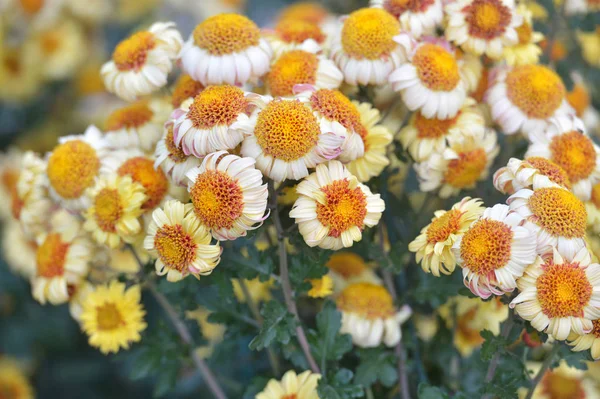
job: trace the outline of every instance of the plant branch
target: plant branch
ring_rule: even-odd
[[[540,370],[538,372],[532,381],[531,386],[525,398],[526,399],[531,399],[536,388],[539,383],[551,365],[560,347],[559,343],[555,343],[552,349],[545,358]]]
[[[488,367],[487,374],[486,372],[485,382],[488,383],[492,381],[496,371],[500,358],[500,353],[498,350],[494,355]],[[513,319],[513,313],[514,312],[510,311],[507,319],[502,327],[501,333],[501,337],[507,338],[510,333],[512,329],[514,324]]]

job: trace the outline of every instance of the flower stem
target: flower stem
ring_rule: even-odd
[[[498,350],[494,355],[488,367],[487,374],[486,372],[485,382],[488,383],[492,381],[497,367],[500,359],[500,353]],[[507,319],[502,327],[501,333],[501,337],[507,338],[511,331],[513,326],[513,315],[512,311],[510,311]]]
[[[545,358],[540,370],[538,372],[532,381],[531,386],[525,398],[526,399],[531,399],[536,388],[538,384],[541,380],[552,363],[561,346],[557,343],[555,343],[552,349]]]

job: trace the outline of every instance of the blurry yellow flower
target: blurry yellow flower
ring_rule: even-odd
[[[364,282],[375,284],[381,284],[381,280],[369,265],[365,262],[363,258],[357,254],[346,251],[339,251],[332,254],[326,265],[329,269],[329,274],[332,278],[334,283],[334,291],[339,294],[347,285],[355,283]]]
[[[33,390],[33,388],[25,375],[16,362],[12,359],[7,357],[0,358],[0,394],[3,398],[12,399],[33,399],[35,396]]]
[[[598,391],[593,381],[585,377],[585,372],[570,366],[563,360],[561,360],[558,367],[546,371],[533,393],[532,399],[581,398],[594,398],[598,397]],[[531,376],[535,375],[541,368],[541,363],[531,362],[526,364],[527,369]],[[526,387],[518,389],[518,397],[522,399],[526,397],[527,391]]]
[[[431,341],[436,334],[438,330],[439,326],[438,320],[436,315],[432,315],[414,314],[413,317],[413,321],[415,325],[417,334],[420,339],[426,342]]]
[[[308,292],[308,296],[312,298],[325,298],[333,293],[333,280],[329,275],[325,275],[318,279],[310,279],[311,288]]]
[[[259,277],[251,280],[243,280],[248,290],[250,298],[254,303],[258,304],[261,302],[268,302],[272,297],[271,290],[275,282],[273,279],[264,282],[259,280]],[[232,280],[235,298],[241,303],[246,303],[246,297],[240,283],[237,279]]]
[[[505,47],[503,55],[505,60],[508,65],[518,65],[533,64],[537,63],[542,51],[538,44],[544,37],[541,33],[533,31],[533,19],[531,11],[524,4],[520,4],[517,8],[517,13],[523,17],[523,23],[516,28],[518,39],[518,43],[512,46]]]
[[[310,371],[305,371],[298,376],[294,370],[290,370],[285,373],[280,382],[274,379],[270,380],[263,391],[256,395],[256,399],[319,399],[317,388],[318,382],[321,377],[321,374],[315,374]]]
[[[11,271],[29,280],[36,274],[36,259],[37,245],[35,241],[31,241],[27,239],[22,230],[20,224],[16,221],[9,221],[4,224],[2,231],[2,247],[5,260]]]
[[[577,39],[582,49],[582,56],[586,62],[593,66],[600,67],[600,26],[597,26],[595,31],[589,32],[577,31]]]
[[[221,324],[212,323],[207,320],[210,315],[210,311],[199,306],[196,310],[186,312],[185,314],[187,319],[195,320],[198,324],[201,330],[203,338],[207,340],[209,344],[197,348],[196,351],[201,358],[209,358],[215,346],[223,340],[223,337],[226,330],[226,326]]]
[[[29,51],[25,51],[23,46],[18,48],[0,48],[0,99],[9,102],[24,102],[29,100],[40,90],[42,83],[42,65],[39,61],[39,54]]]

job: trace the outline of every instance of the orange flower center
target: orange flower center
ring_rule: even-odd
[[[223,55],[241,52],[247,48],[259,45],[260,35],[260,30],[254,22],[244,16],[236,14],[219,14],[206,19],[195,28],[193,32],[193,37],[196,45],[214,55]]]
[[[598,183],[594,185],[592,189],[591,198],[592,203],[596,206],[596,208],[600,209],[600,183]]]
[[[406,11],[415,12],[422,12],[428,9],[434,2],[434,0],[386,0],[383,4],[383,8],[388,12],[398,18]]]
[[[480,333],[480,329],[472,327],[473,321],[478,313],[478,307],[474,307],[462,315],[458,317],[457,322],[457,334],[459,334],[464,341],[469,343],[469,344],[477,346],[484,342],[484,340]]]
[[[62,242],[60,235],[56,233],[52,233],[47,236],[42,244],[38,247],[36,255],[37,273],[38,276],[47,278],[51,278],[63,275],[67,252],[71,244]]]
[[[362,190],[358,187],[352,188],[348,179],[334,181],[328,185],[321,188],[325,196],[325,203],[323,204],[318,202],[316,210],[317,218],[323,226],[330,228],[328,236],[337,238],[340,237],[342,233],[355,226],[362,230],[364,226],[364,220],[367,213],[366,205],[366,197]]]
[[[284,42],[291,43],[301,43],[309,39],[312,39],[318,43],[323,43],[326,37],[317,24],[299,20],[285,20],[278,24],[275,29],[278,35]]]
[[[565,170],[572,182],[576,182],[589,176],[594,170],[596,166],[596,152],[592,140],[587,136],[577,131],[572,131],[567,133],[554,137],[550,145],[550,150],[553,161]]]
[[[114,330],[121,326],[126,325],[120,312],[114,303],[107,303],[96,307],[96,318],[98,330],[103,331],[109,331]]]
[[[289,394],[282,396],[282,398],[280,399],[297,399],[297,394],[293,393],[294,394]]]
[[[485,276],[505,266],[510,259],[513,233],[509,226],[502,222],[490,219],[482,219],[473,225],[465,234],[462,240],[460,248],[460,253],[464,262],[463,267],[478,275]]]
[[[584,307],[589,303],[592,294],[593,288],[586,275],[585,270],[577,263],[556,264],[550,263],[542,266],[544,270],[543,274],[536,280],[537,296],[543,313],[550,318],[575,317],[584,317]]]
[[[571,188],[571,182],[567,173],[562,167],[551,161],[545,158],[541,157],[528,157],[525,161],[533,167],[541,172],[541,174],[546,176],[553,182],[567,188]]]
[[[185,272],[190,264],[195,260],[197,245],[191,235],[184,231],[183,226],[179,225],[164,225],[158,229],[154,238],[154,245],[160,259],[168,268],[176,270],[180,272]]]
[[[107,131],[115,131],[121,129],[132,129],[139,128],[151,121],[154,113],[145,101],[140,101],[121,108],[114,111],[110,114],[105,123]]]
[[[359,59],[376,59],[385,58],[397,45],[392,38],[400,32],[400,25],[399,21],[383,9],[371,8],[363,8],[352,13],[344,22],[341,34],[341,41],[344,51],[352,57]]]
[[[516,28],[516,31],[518,35],[519,44],[527,44],[531,42],[533,32],[532,27],[530,24],[524,21],[523,24]]]
[[[153,160],[142,156],[128,159],[118,169],[117,174],[121,176],[130,176],[134,182],[140,183],[145,188],[145,193],[148,198],[142,206],[142,209],[146,210],[153,209],[158,206],[168,191],[169,186],[169,182],[162,169],[155,169]]]
[[[459,69],[455,56],[439,45],[429,43],[425,43],[419,47],[413,57],[412,62],[416,69],[419,78],[425,86],[434,91],[449,91],[454,89],[460,81]]]
[[[444,181],[454,187],[463,189],[473,186],[485,171],[487,163],[487,156],[485,152],[481,147],[474,150],[460,153],[457,159],[453,159],[449,162],[447,170],[444,175]]]
[[[532,219],[533,221],[554,236],[562,236],[568,238],[580,238],[584,236],[585,232],[587,215],[585,206],[574,194],[567,190],[559,188],[544,188],[536,190],[530,198],[528,204],[533,214]]]
[[[591,102],[591,98],[587,90],[583,85],[579,84],[575,84],[572,90],[566,95],[568,103],[574,108],[578,117],[581,117],[589,106]]]
[[[448,119],[439,119],[435,118],[429,119],[423,116],[420,111],[416,111],[413,123],[418,132],[416,136],[420,139],[435,139],[444,137],[448,132],[456,123],[460,115],[460,111],[454,118]]]
[[[19,0],[22,9],[29,15],[34,15],[36,14],[43,8],[45,4],[45,0]]]
[[[94,216],[99,228],[103,231],[112,233],[116,232],[116,225],[122,216],[123,214],[123,208],[121,204],[121,198],[117,189],[103,188],[96,196],[94,200]]]
[[[563,375],[558,372],[547,371],[540,383],[544,397],[551,399],[585,399],[587,396],[580,380],[579,379]]]
[[[40,43],[42,52],[46,55],[51,55],[57,51],[60,47],[61,41],[61,37],[62,33],[59,28],[57,28],[46,31],[41,39]]]
[[[351,100],[338,90],[321,89],[314,92],[310,99],[311,107],[322,116],[331,121],[336,121],[346,128],[348,129],[352,128],[356,123],[360,123],[360,114]]]
[[[181,103],[187,99],[196,97],[204,88],[204,87],[201,83],[194,80],[187,74],[183,74],[177,81],[173,89],[171,100],[173,107],[176,108],[180,107]]]
[[[283,54],[272,66],[270,71],[267,76],[266,80],[270,91],[273,96],[290,96],[294,94],[293,89],[296,84],[315,84],[317,76],[317,71],[319,64],[319,60],[315,54],[301,50],[293,50]]]
[[[167,130],[167,134],[165,138],[165,144],[167,149],[169,153],[169,157],[173,162],[178,163],[186,162],[185,161],[188,157],[183,151],[183,150],[176,145],[174,140],[173,127],[171,124]]]
[[[369,283],[356,283],[348,286],[342,291],[336,300],[337,307],[340,311],[345,312],[356,313],[369,320],[384,319],[394,316],[395,310],[392,297],[386,289],[382,286]]]
[[[214,229],[228,229],[232,228],[237,219],[242,215],[244,207],[243,194],[242,190],[238,182],[234,180],[225,172],[213,170],[209,170],[199,174],[190,191],[190,195],[196,214],[200,219],[204,225]]]
[[[52,153],[48,161],[47,172],[50,183],[54,190],[62,197],[68,199],[72,199],[79,198],[87,188],[92,185],[100,167],[100,161],[93,147],[86,143],[80,140],[71,140],[57,146]]]
[[[591,332],[595,337],[599,337],[600,339],[600,319],[596,320],[592,320],[593,328]]]
[[[488,84],[488,71],[485,67],[482,71],[481,79],[480,77],[477,87],[474,92],[470,94],[472,98],[474,98],[477,102],[478,103],[482,103],[486,90],[487,92]]]
[[[282,21],[289,21],[300,20],[316,24],[319,24],[327,17],[328,13],[327,9],[317,2],[299,2],[285,8],[280,15],[279,20]]]
[[[516,66],[512,71],[508,73],[506,80],[506,85],[507,95],[511,102],[515,105],[528,116],[532,118],[543,119],[550,118],[559,107],[565,97],[566,91],[563,83],[560,77],[554,72],[545,66],[537,65]]]
[[[286,162],[296,161],[306,155],[317,145],[320,128],[317,120],[308,107],[297,101],[274,100],[269,103],[258,115],[254,133],[258,144],[266,154]]]
[[[432,244],[440,242],[445,242],[451,234],[456,234],[460,228],[461,222],[462,212],[456,209],[452,209],[439,217],[432,221],[427,230],[426,234],[427,242]]]
[[[472,36],[488,40],[501,36],[504,33],[512,18],[512,11],[499,0],[475,0],[462,11],[466,14],[465,19],[468,25],[469,33]]]
[[[117,45],[113,53],[112,58],[118,70],[123,71],[127,71],[132,70],[139,71],[145,63],[149,52],[156,47],[156,41],[154,35],[150,32],[146,31],[142,31],[134,34]]]
[[[196,128],[205,130],[213,128],[214,126],[223,125],[228,126],[234,123],[238,116],[245,111],[248,106],[248,102],[242,90],[234,86],[225,85],[219,86],[209,86],[198,94],[191,105],[187,116]]]
[[[341,275],[346,279],[353,277],[358,276],[368,269],[362,257],[352,252],[335,252],[330,258],[326,265],[331,270]]]

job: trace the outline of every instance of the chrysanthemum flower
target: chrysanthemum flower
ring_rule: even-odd
[[[592,263],[589,251],[584,246],[573,256],[567,256],[555,248],[553,254],[545,260],[538,256],[537,260],[525,270],[525,274],[518,280],[519,295],[510,303],[510,307],[515,309],[516,314],[526,320],[530,321],[531,325],[539,331],[546,332],[558,340],[565,340],[571,332],[582,335],[592,332],[593,328],[592,320],[600,319],[600,264]]]
[[[419,236],[409,244],[409,250],[416,253],[416,262],[421,264],[423,271],[430,273],[437,277],[440,277],[440,272],[447,275],[451,274],[455,269],[456,261],[452,248],[455,243],[468,229],[473,222],[480,217],[484,210],[482,201],[477,198],[473,199],[466,197],[459,202],[455,204],[449,211],[439,210],[434,213],[431,223],[423,228]]]
[[[516,279],[522,276],[526,268],[535,261],[537,255],[536,250],[537,245],[535,232],[523,227],[524,217],[515,212],[511,212],[508,205],[498,204],[491,208],[487,208],[479,219],[472,224],[464,234],[458,237],[452,248],[455,257],[458,264],[462,269],[464,284],[476,295],[486,300],[490,295],[501,295],[513,291],[517,285]]]
[[[592,320],[592,324],[593,328],[589,333],[581,335],[576,334],[572,334],[568,337],[569,343],[572,347],[572,351],[577,352],[583,351],[589,349],[592,357],[595,361],[600,359],[600,320]]]
[[[399,310],[394,307],[392,296],[383,286],[367,283],[356,283],[347,286],[336,299],[337,308],[342,314],[342,324],[340,332],[350,334],[355,345],[365,348],[376,347],[383,343],[388,347],[393,347],[399,342],[402,336],[401,325],[410,317],[412,310],[406,305]]]
[[[327,37],[317,23],[309,22],[298,19],[289,19],[278,22],[273,31],[266,35],[266,38],[273,50],[275,60],[286,52],[293,50],[302,50],[314,53],[320,53]]]
[[[338,294],[351,284],[364,282],[379,285],[383,284],[381,280],[375,272],[372,266],[366,263],[364,259],[360,255],[346,251],[337,251],[332,254],[325,266],[329,269],[329,274],[334,282],[334,293]]]
[[[152,213],[152,221],[148,228],[147,235],[144,241],[144,248],[149,251],[151,255],[157,258],[155,265],[156,273],[161,276],[167,274],[167,281],[176,282],[190,275],[197,277],[210,274],[220,261],[221,248],[218,243],[211,244],[212,237],[209,230],[194,213],[192,204],[184,204],[177,201],[167,201],[163,209],[159,208]]]
[[[298,199],[290,212],[290,217],[294,219],[307,245],[336,250],[352,246],[354,242],[362,240],[362,232],[365,227],[373,227],[378,223],[385,206],[379,195],[372,194],[369,188],[361,183],[338,161],[331,161],[327,164],[318,165],[316,171],[303,180],[296,189],[299,195]]]
[[[400,33],[400,23],[393,15],[382,9],[374,8],[362,8],[352,13],[343,22],[343,26],[333,39],[331,50],[331,57],[343,73],[345,81],[351,85],[366,85],[370,84],[379,85],[386,83],[388,76],[406,57],[404,50],[393,38]]]
[[[203,157],[212,152],[233,149],[244,139],[245,132],[249,131],[254,123],[246,113],[250,104],[246,94],[240,89],[234,86],[226,85],[208,87],[194,97],[193,101],[186,101],[181,108],[174,111],[170,117],[174,120],[173,133],[176,145],[181,146],[185,154],[192,154],[199,158]]]
[[[563,168],[566,172],[572,184],[572,191],[580,198],[585,201],[590,198],[593,185],[600,181],[600,149],[584,131],[583,121],[571,115],[550,119],[547,129],[543,131],[532,132],[529,137],[531,142],[525,156],[530,157],[534,156],[548,158]]]
[[[493,119],[499,124],[505,134],[513,134],[520,131],[526,134],[530,132],[544,129],[547,125],[550,118],[554,116],[563,115],[570,111],[570,107],[566,101],[566,89],[560,77],[553,71],[543,65],[523,65],[508,69],[504,68],[493,71],[492,83],[486,93],[485,100],[490,105]]]
[[[35,275],[37,270],[36,257],[37,247],[37,243],[29,239],[24,233],[20,225],[17,221],[7,221],[4,225],[2,233],[2,248],[5,260],[10,270],[16,274],[21,276],[30,281]]]
[[[513,0],[459,0],[445,5],[445,11],[448,17],[445,33],[447,39],[459,46],[465,51],[480,55],[484,54],[493,59],[499,59],[502,55],[503,47],[513,45],[518,42],[518,36],[515,28],[521,24],[523,18],[515,12]]]
[[[191,98],[195,98],[205,87],[202,83],[193,80],[191,76],[186,74],[182,74],[178,79],[172,88],[171,104],[175,109],[180,107],[182,103],[186,100]]]
[[[518,36],[518,43],[512,46],[504,47],[503,54],[503,58],[508,66],[518,65],[537,64],[542,51],[538,43],[542,41],[544,37],[540,32],[533,31],[532,13],[527,8],[526,4],[520,4],[517,8],[517,13],[523,17],[523,23],[519,26],[515,28]]]
[[[278,17],[278,22],[298,20],[317,24],[321,24],[328,17],[329,11],[320,3],[312,1],[301,1],[289,5],[281,11]]]
[[[111,61],[103,65],[101,71],[107,90],[128,101],[134,101],[137,97],[147,95],[161,88],[167,84],[167,78],[173,67],[174,61],[182,46],[182,39],[173,22],[157,22],[147,30],[138,32],[119,43],[113,52]]]
[[[254,166],[255,160],[251,158],[243,158],[222,151],[213,153],[205,157],[201,165],[189,171],[186,175],[188,179],[188,189],[195,213],[202,224],[211,229],[213,237],[219,240],[233,240],[241,236],[245,236],[248,230],[252,230],[257,223],[262,224],[266,210],[268,193],[266,184],[262,184],[262,175]]]
[[[0,7],[4,8],[2,11],[7,13],[13,20],[23,24],[26,24],[34,29],[44,29],[56,22],[62,16],[63,0],[21,0],[19,1],[5,1]]]
[[[587,130],[590,134],[599,133],[598,127],[600,126],[600,113],[594,107],[591,102],[591,98],[588,87],[588,84],[579,73],[572,73],[572,79],[574,83],[572,90],[567,93],[567,101],[574,110],[576,115],[582,120]]]
[[[307,280],[311,284],[311,289],[307,293],[308,296],[312,298],[324,298],[331,295],[333,293],[333,289],[334,283],[332,278],[328,275],[325,275],[320,278]]]
[[[14,103],[24,102],[30,100],[40,89],[43,82],[42,67],[39,54],[31,51],[27,51],[23,46],[15,47],[8,47],[3,45],[2,53],[0,55],[0,99],[7,102]]]
[[[595,30],[590,32],[578,31],[576,37],[578,42],[581,47],[582,52],[582,56],[587,63],[592,66],[600,67],[600,28],[598,25]]]
[[[223,341],[225,333],[227,329],[226,325],[218,323],[211,323],[208,319],[212,312],[203,307],[199,306],[198,308],[192,311],[186,311],[185,313],[186,319],[196,321],[202,333],[202,337],[207,341],[205,345],[200,346],[195,349],[196,353],[203,359],[208,359],[211,355],[213,353],[214,347]]]
[[[3,356],[0,360],[0,392],[7,395],[7,398],[14,399],[34,399],[35,397],[34,391],[32,386],[25,375],[16,362],[9,357]]]
[[[532,189],[534,186],[538,188],[549,187],[560,187],[571,190],[571,182],[567,173],[561,166],[546,158],[534,156],[522,160],[515,158],[511,158],[508,162],[507,166],[499,169],[494,173],[493,182],[496,189],[502,193],[511,195],[523,188]]]
[[[264,79],[269,93],[273,96],[290,97],[295,94],[294,86],[298,85],[311,85],[317,88],[332,89],[338,88],[342,82],[343,76],[341,72],[332,61],[323,57],[307,51],[301,50],[292,50],[282,54],[271,66],[270,70]]]
[[[88,238],[83,235],[81,224],[77,218],[62,209],[52,216],[51,227],[45,237],[40,237],[36,254],[36,274],[31,278],[32,295],[37,301],[43,304],[47,302],[56,305],[67,302],[73,287],[79,285],[88,272],[90,263],[94,255],[94,248]]]
[[[400,22],[402,30],[410,33],[413,37],[417,39],[424,35],[429,35],[434,34],[437,27],[441,24],[443,17],[443,6],[441,0],[416,0],[412,1],[398,0],[370,0],[370,7],[382,8],[397,18]]]
[[[559,361],[558,367],[547,370],[533,392],[532,399],[582,398],[595,398],[598,394],[596,383],[593,378],[588,378],[585,371],[568,365],[565,359]],[[529,375],[534,376],[541,370],[542,363],[529,362],[526,364]],[[527,388],[523,388],[518,389],[519,396],[524,398],[527,394]],[[596,363],[586,362],[591,365]]]
[[[403,33],[395,38],[404,47],[408,57],[407,61],[403,63],[389,75],[389,80],[394,90],[401,93],[403,101],[411,111],[419,110],[427,118],[434,118],[443,119],[454,118],[466,99],[466,89],[465,84],[462,80],[459,65],[454,54],[447,43],[441,42],[437,43],[425,41],[415,45],[412,39]]]
[[[184,45],[179,55],[184,72],[188,74],[195,80],[206,86],[223,84],[242,85],[263,75],[269,70],[269,66],[272,56],[272,51],[267,41],[261,37],[260,29],[254,22],[244,16],[236,14],[219,14],[206,19],[198,25]]]
[[[87,281],[83,281],[80,285],[74,288],[69,300],[69,312],[72,318],[76,321],[81,325],[81,314],[83,310],[82,306],[84,301],[89,294],[94,291],[94,285]]]
[[[253,98],[253,103],[257,106],[255,127],[248,132],[249,136],[244,139],[241,150],[241,155],[256,159],[256,167],[266,176],[278,182],[288,179],[298,180],[308,175],[308,169],[339,155],[344,139],[331,132],[323,133],[320,129],[319,122],[309,105],[296,100],[275,99],[266,96]]]
[[[480,57],[470,53],[466,53],[457,48],[454,48],[455,57],[456,57],[462,80],[468,95],[477,89],[478,86],[483,74],[486,69],[483,64]],[[476,101],[480,103],[480,100]]]
[[[455,117],[449,119],[427,118],[419,111],[414,112],[407,125],[399,132],[398,139],[407,150],[415,162],[421,162],[425,161],[434,153],[442,154],[446,146],[447,137],[452,135],[480,137],[484,135],[485,127],[485,122],[484,118],[475,106],[475,101],[467,97],[467,99]]]
[[[145,311],[141,303],[141,290],[139,284],[126,289],[126,285],[113,279],[109,284],[96,287],[95,291],[88,294],[82,304],[81,320],[83,329],[89,337],[89,344],[94,347],[99,348],[102,353],[118,352],[121,348],[128,349],[132,342],[138,342],[142,339],[140,334],[147,326],[144,320]]]
[[[169,121],[166,125],[164,134],[162,138],[157,144],[154,155],[155,159],[154,168],[160,167],[172,180],[175,185],[185,186],[187,182],[185,175],[189,170],[200,165],[202,160],[192,155],[186,155],[184,151],[178,146],[175,143],[173,129],[173,121]]]
[[[295,370],[289,370],[284,375],[280,381],[273,379],[269,380],[264,390],[256,395],[256,399],[278,399],[287,398],[310,399],[319,399],[317,388],[318,382],[322,375],[309,371],[305,371],[300,374],[296,374]]]
[[[435,190],[439,188],[439,197],[445,198],[458,194],[461,190],[473,188],[477,182],[486,178],[489,172],[489,168],[499,151],[496,134],[492,129],[486,129],[484,134],[479,136],[447,136],[448,146],[441,154],[435,153],[431,155],[429,159],[414,166],[420,181],[420,189],[426,192]]]
[[[78,19],[80,19],[88,23],[95,24],[106,22],[109,17],[116,12],[116,4],[102,0],[91,0],[84,2],[76,0],[63,0],[65,5],[69,12]]]
[[[244,283],[248,291],[250,298],[254,303],[259,304],[263,302],[266,302],[272,299],[271,291],[275,283],[276,282],[272,279],[262,282],[258,277],[251,280],[244,279]],[[232,279],[233,290],[237,301],[241,303],[246,303],[247,299],[245,295],[238,279]]]

